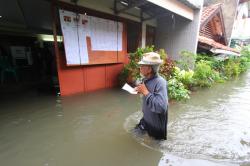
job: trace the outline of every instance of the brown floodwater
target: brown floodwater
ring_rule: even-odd
[[[47,95],[28,90],[25,94],[7,95],[1,98],[0,105],[0,166],[7,166],[97,166],[102,165],[113,166],[153,166],[158,165],[163,166],[167,165],[178,166],[201,165],[205,166],[234,165],[250,165],[250,71],[240,76],[238,79],[221,84],[216,85],[211,88],[200,90],[192,94],[191,99],[185,102],[172,103],[169,110],[168,141],[156,141],[146,136],[142,136],[134,135],[131,131],[142,115],[140,111],[141,105],[141,99],[139,95],[131,95],[126,92],[119,89],[106,90],[80,95],[64,97]]]

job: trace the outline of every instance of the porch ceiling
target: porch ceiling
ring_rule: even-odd
[[[28,34],[43,33],[52,34],[52,25],[51,8],[50,6],[51,0],[0,0],[0,33],[26,33]],[[172,15],[174,12],[153,3],[148,0],[101,0],[99,4],[107,5],[109,9],[113,9],[117,14],[123,13],[125,14],[129,14],[141,19],[141,21],[145,21],[153,19],[157,19],[161,17]],[[69,3],[76,2],[80,3],[80,0],[67,0]],[[188,7],[186,3],[177,1]],[[179,1],[185,1],[187,4],[186,0],[181,0]]]
[[[114,12],[117,14],[123,13],[130,14],[134,13],[132,14],[138,13],[135,16],[141,19],[141,21],[145,21],[158,18],[163,17],[170,14],[171,12],[150,2],[146,0],[115,0],[116,7],[114,8]],[[132,12],[135,10],[137,10],[137,12]]]
[[[174,13],[178,14],[191,20],[193,19],[193,9],[189,6],[192,4],[187,5],[187,1],[183,2],[183,0],[181,1],[176,1],[178,0],[172,1],[163,1],[143,0],[114,0],[114,11],[116,14],[125,13],[129,13],[130,11],[135,9],[135,8],[140,10],[139,14],[136,16],[139,17],[143,21],[160,18],[160,17],[164,17]],[[173,9],[170,9],[170,7],[165,7],[169,5],[173,7]],[[181,12],[188,14],[186,15],[188,16],[184,16]],[[165,5],[162,6],[161,3]],[[193,8],[195,8],[194,5]]]
[[[50,3],[49,1],[41,0],[1,0],[0,3],[0,31],[20,32],[33,33],[52,33],[52,26],[51,28],[52,23],[51,16],[50,17],[51,11]]]

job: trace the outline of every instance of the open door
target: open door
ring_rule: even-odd
[[[127,25],[127,52],[130,53],[135,52],[137,48],[141,46],[141,24],[136,22],[128,22]]]
[[[148,25],[146,27],[146,46],[155,45],[155,36],[156,32],[154,31],[156,31],[155,27]]]

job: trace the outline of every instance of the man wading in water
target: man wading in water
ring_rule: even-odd
[[[144,53],[142,60],[138,63],[140,66],[140,72],[143,77],[143,81],[139,85],[134,88],[139,93],[143,94],[143,100],[142,107],[143,117],[140,121],[135,128],[136,132],[143,133],[147,132],[149,136],[151,136],[158,140],[162,139],[166,140],[167,132],[168,107],[167,84],[165,79],[158,75],[158,71],[161,64],[162,64],[163,60],[161,60],[160,55],[154,52]]]

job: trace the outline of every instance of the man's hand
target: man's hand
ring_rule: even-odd
[[[147,88],[144,83],[143,84],[139,84],[135,89],[137,92],[143,94],[145,97],[149,92]]]

